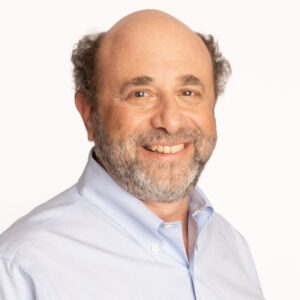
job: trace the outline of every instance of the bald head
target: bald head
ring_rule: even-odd
[[[123,18],[119,21],[108,31],[103,39],[99,56],[105,62],[120,56],[121,52],[125,50],[135,55],[148,57],[158,54],[165,53],[168,57],[173,56],[175,52],[180,55],[189,55],[192,50],[197,49],[200,55],[206,55],[209,62],[211,63],[209,52],[203,41],[188,27],[179,20],[168,14],[158,10],[142,10],[131,14]]]
[[[165,53],[165,55],[170,57],[175,53],[174,60],[177,56],[186,55],[190,55],[191,49],[199,48],[199,55],[208,55],[207,60],[212,64],[214,81],[214,93],[216,99],[224,90],[228,78],[231,72],[230,66],[228,62],[221,54],[216,43],[211,35],[207,36],[194,32],[179,20],[168,14],[158,10],[141,10],[133,13],[124,17],[114,25],[106,32],[84,36],[78,43],[74,49],[72,55],[72,61],[74,65],[73,76],[74,74],[75,89],[84,93],[92,102],[95,95],[96,85],[96,78],[102,74],[102,67],[105,63],[114,61],[124,54],[125,49],[130,54],[145,59],[151,58],[158,53]]]
[[[171,16],[163,12],[155,10],[143,10],[129,15],[117,22],[106,34],[98,51],[96,75],[98,79],[97,83],[98,87],[110,85],[113,90],[116,85],[121,85],[123,80],[124,81],[141,76],[147,76],[161,82],[164,82],[164,76],[176,75],[181,76],[189,74],[192,67],[197,66],[206,86],[208,90],[212,91],[211,98],[214,98],[213,89],[213,66],[209,52],[203,41],[191,30],[183,23]],[[123,74],[122,78],[114,74]]]
[[[127,35],[141,33],[145,35],[149,34],[152,35],[158,32],[162,32],[164,31],[176,35],[182,33],[195,35],[195,33],[189,29],[186,25],[177,19],[170,15],[164,12],[157,10],[148,9],[135,12],[126,16],[120,20],[114,25],[111,28],[107,33],[107,38],[119,38]]]
[[[108,32],[115,32],[119,30],[120,29],[125,28],[128,26],[144,25],[148,24],[152,25],[155,23],[160,23],[164,22],[176,24],[176,23],[186,27],[187,26],[174,17],[162,11],[153,9],[144,9],[146,10],[142,10],[134,12],[126,16],[121,19],[115,24],[114,24]]]

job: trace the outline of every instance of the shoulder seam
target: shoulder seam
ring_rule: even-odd
[[[43,297],[47,295],[51,295],[51,297],[55,296],[53,291],[48,287],[46,289],[45,287],[45,283],[44,285],[41,280],[35,276],[32,276],[32,274],[22,266],[13,259],[13,260],[3,257],[0,253],[0,260],[2,260],[12,264],[16,266],[20,271],[22,273],[33,282],[33,283],[38,282],[40,286],[42,286],[46,291],[47,292],[43,292]],[[54,299],[58,299],[56,296]],[[49,299],[52,299],[50,298],[46,297]]]
[[[32,240],[40,233],[42,229],[44,229],[58,221],[67,211],[71,211],[82,205],[83,205],[87,204],[85,202],[87,201],[81,201],[77,200],[71,207],[68,207],[64,209],[56,216],[55,217],[48,220],[43,224],[31,232],[28,237],[21,241],[17,246],[12,249],[12,259],[7,259],[13,262],[17,263],[18,259],[17,260],[19,250],[21,249],[24,244],[25,243]],[[80,200],[86,200],[80,195],[79,194]]]

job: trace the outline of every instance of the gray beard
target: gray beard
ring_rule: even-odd
[[[214,149],[216,142],[216,136],[205,136],[200,130],[192,129],[181,129],[175,134],[170,134],[161,129],[156,129],[146,133],[139,133],[133,134],[128,140],[121,139],[114,141],[110,140],[102,125],[98,114],[94,113],[93,121],[95,130],[94,135],[95,146],[94,151],[97,159],[105,168],[118,182],[126,191],[138,198],[148,202],[162,202],[167,203],[176,202],[189,196],[197,183],[201,173],[203,170]],[[194,153],[188,167],[185,167],[182,172],[176,172],[176,168],[180,168],[181,162],[167,162],[157,163],[145,166],[138,150],[141,145],[145,145],[155,141],[158,145],[161,140],[168,143],[175,143],[179,141],[186,140],[191,141],[194,146]],[[163,170],[162,176],[156,176],[157,170]]]

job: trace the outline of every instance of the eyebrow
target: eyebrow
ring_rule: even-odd
[[[191,74],[187,74],[189,75],[184,75],[177,78],[178,81],[183,85],[193,85],[200,86],[205,92],[205,87],[202,81],[197,77]]]
[[[122,94],[125,89],[129,86],[139,86],[146,85],[153,82],[153,79],[151,77],[147,76],[137,76],[139,77],[135,77],[129,80],[124,82],[121,86],[120,90],[120,94]]]
[[[147,85],[153,82],[154,81],[152,77],[146,76],[138,76],[124,82],[121,86],[119,93],[122,94],[127,87],[130,86],[140,86]],[[201,80],[197,77],[191,74],[187,74],[189,75],[184,75],[177,78],[177,81],[181,83],[183,85],[193,85],[200,86],[205,92],[205,87]]]

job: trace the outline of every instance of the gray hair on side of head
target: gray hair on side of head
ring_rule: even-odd
[[[96,64],[97,53],[106,32],[101,32],[99,33],[86,35],[81,39],[78,42],[74,47],[71,58],[73,65],[73,76],[76,91],[80,91],[88,97],[92,104],[96,104],[95,98],[96,98],[96,74],[95,70]],[[231,67],[229,62],[222,54],[219,48],[218,43],[212,35],[205,35],[201,33],[195,32],[202,40],[205,44],[210,54],[212,60],[214,81],[214,86],[215,102],[219,96],[224,93],[225,87],[231,74]]]
[[[224,93],[227,82],[232,72],[232,70],[229,61],[223,56],[221,51],[220,51],[218,43],[215,38],[211,34],[205,35],[201,33],[195,32],[202,40],[206,46],[210,54],[212,61],[213,69],[214,83],[214,87],[215,101],[222,94]]]
[[[96,75],[95,77],[96,58],[98,50],[101,44],[101,42],[106,32],[99,32],[101,33],[90,34],[83,36],[75,45],[72,52],[71,60],[73,64],[73,77],[76,91],[80,91],[87,96],[90,101],[94,103],[95,98],[96,88]]]

